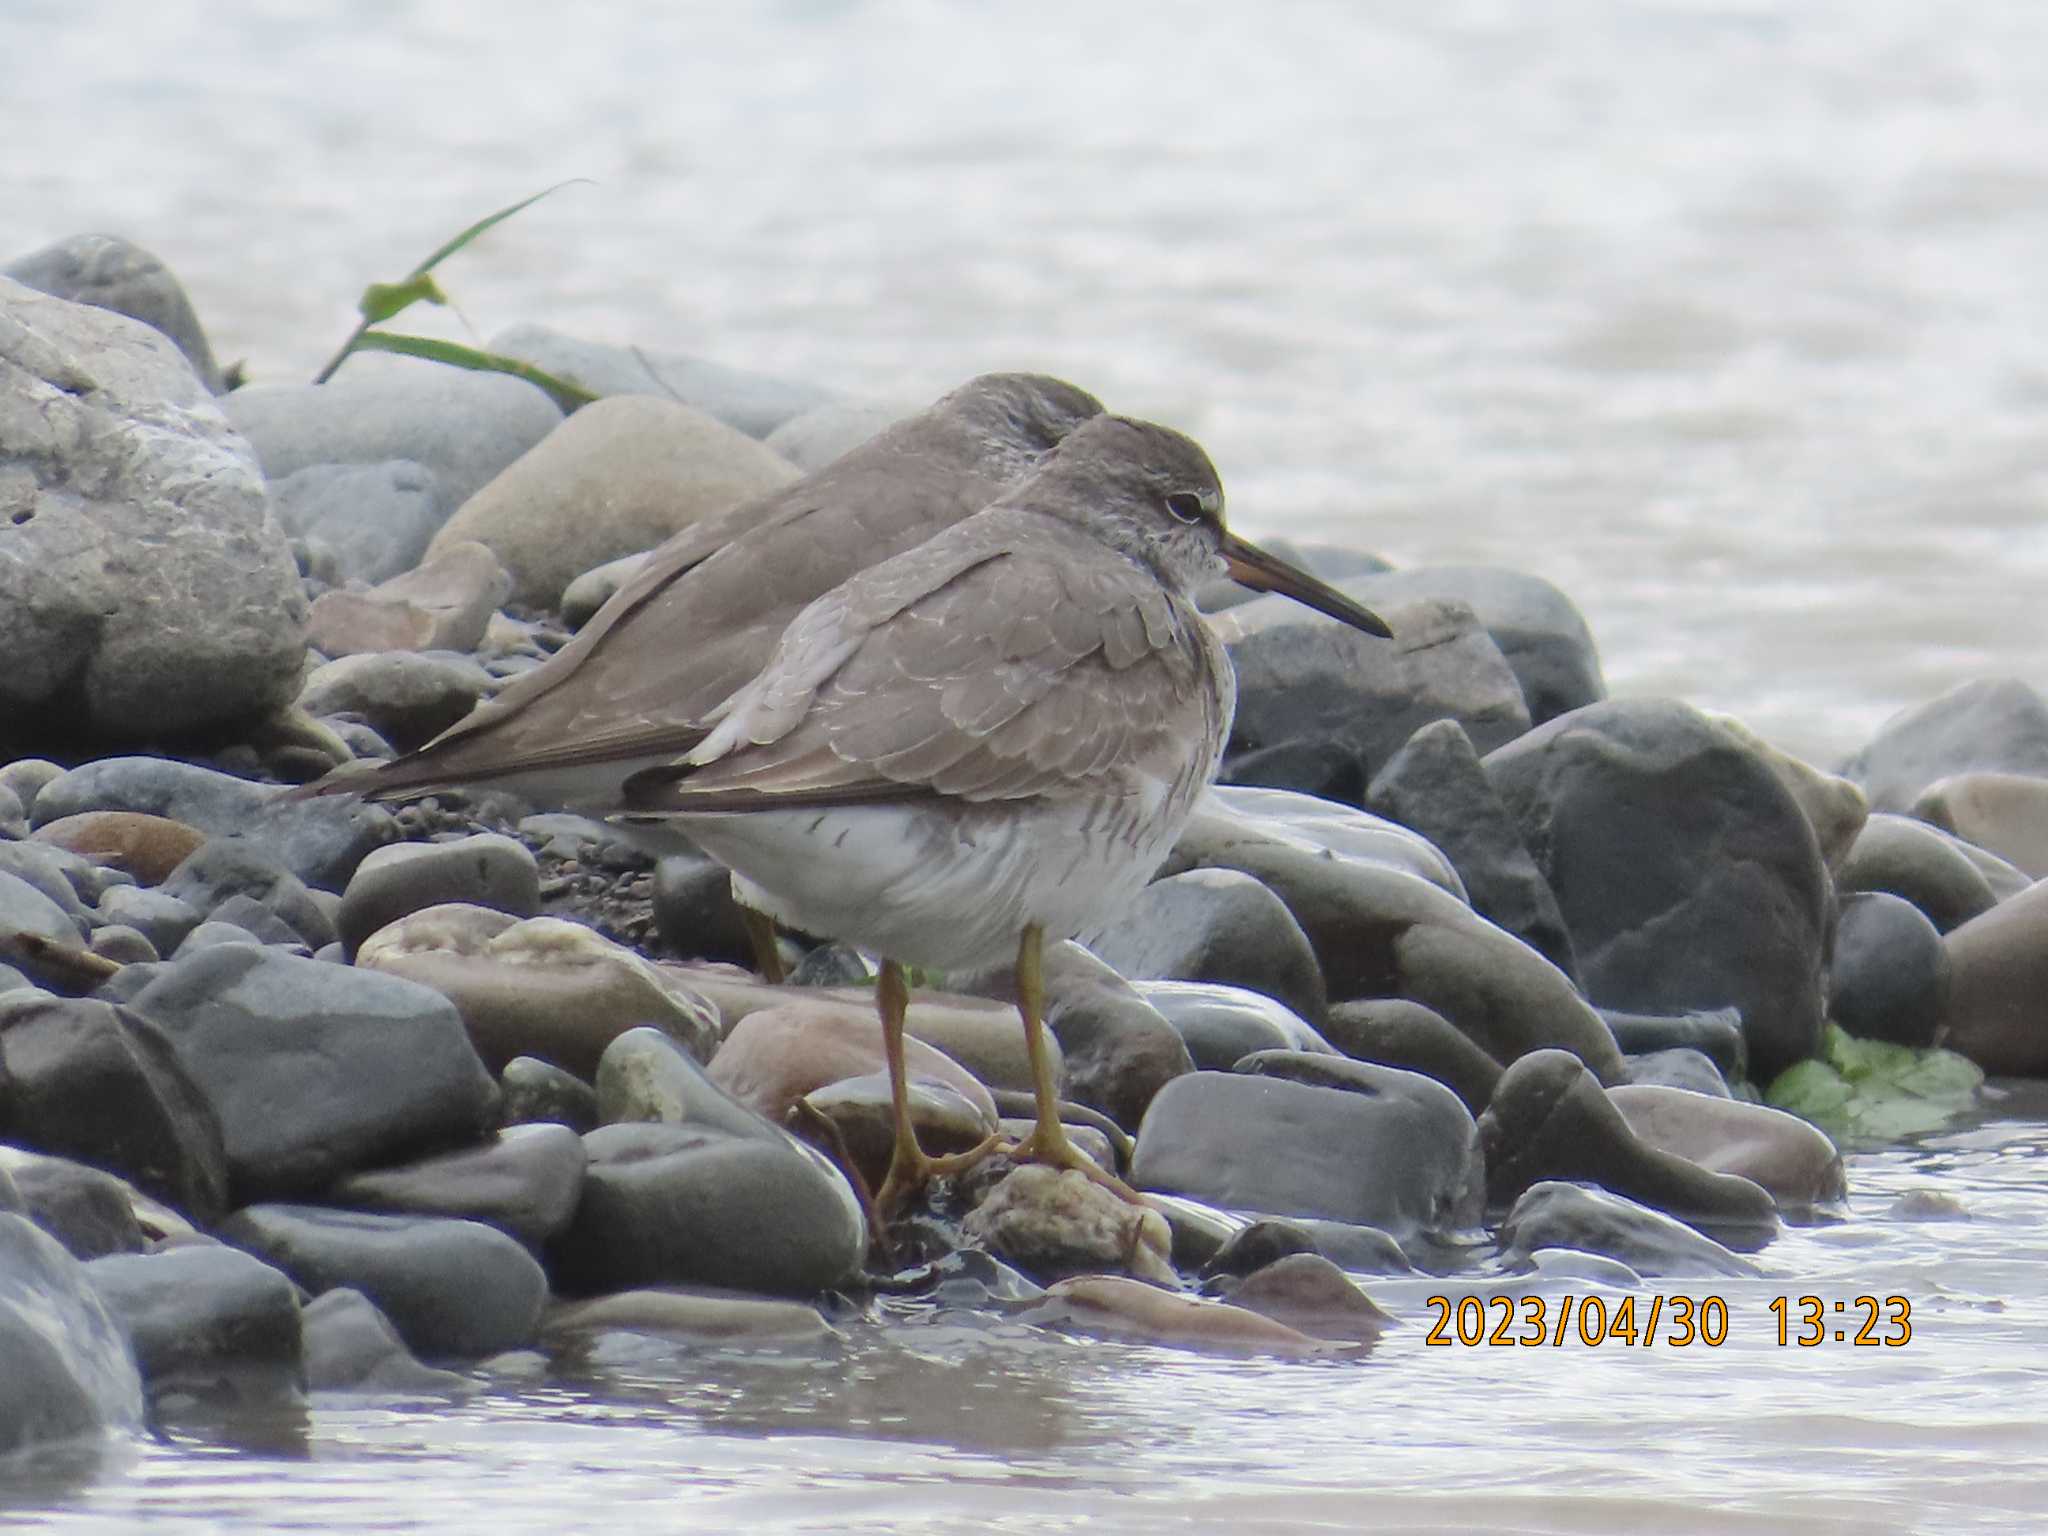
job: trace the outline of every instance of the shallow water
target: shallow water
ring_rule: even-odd
[[[1741,715],[1778,743],[1828,762],[1897,708],[1985,672],[2047,681],[2036,597],[2048,572],[2048,113],[2048,10],[2021,0],[1968,7],[1830,0],[1176,6],[1051,0],[998,10],[938,3],[560,6],[13,0],[0,24],[0,199],[10,253],[83,229],[118,229],[160,252],[184,278],[221,354],[265,381],[307,378],[346,331],[362,284],[396,275],[468,219],[566,176],[588,176],[443,270],[480,333],[529,319],[919,402],[988,367],[1043,367],[1197,434],[1216,455],[1244,527],[1373,547],[1400,561],[1498,560],[1550,576],[1589,614],[1616,692],[1670,692]],[[54,1527],[563,1530],[600,1523],[792,1530],[1238,1526],[1252,1530],[2010,1531],[2046,1509],[2043,1346],[2048,1344],[2048,1101],[2035,1090],[2016,1116],[1851,1163],[1852,1221],[1790,1234],[1763,1255],[1771,1281],[1669,1288],[1729,1300],[1723,1348],[1429,1349],[1425,1282],[1370,1287],[1405,1323],[1362,1365],[1241,1363],[957,1325],[848,1329],[823,1353],[757,1358],[651,1351],[541,1382],[501,1380],[464,1405],[318,1405],[305,1424],[238,1428],[6,1472],[16,1518]],[[1905,1350],[1776,1347],[1770,1295],[1908,1294],[1917,1331]],[[1966,1222],[1889,1221],[1893,1196],[1925,1186],[1963,1202]]]

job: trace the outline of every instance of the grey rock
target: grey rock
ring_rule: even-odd
[[[791,418],[837,397],[832,392],[810,385],[778,379],[677,352],[588,341],[535,324],[519,324],[497,334],[490,343],[494,351],[534,363],[550,373],[598,395],[656,395],[694,407],[753,437],[764,437]]]
[[[29,883],[64,910],[67,916],[83,928],[92,925],[87,909],[105,893],[126,883],[115,871],[101,867],[67,849],[44,841],[0,843],[0,871]]]
[[[687,1125],[622,1124],[600,1127],[583,1138],[590,1158],[583,1196],[571,1226],[550,1246],[550,1269],[564,1291],[581,1294],[649,1285],[709,1285],[770,1294],[808,1296],[847,1282],[858,1269],[867,1242],[860,1208],[843,1177],[817,1153],[790,1138],[736,1137],[710,1128]]]
[[[48,730],[98,740],[145,740],[273,712],[289,700],[303,655],[304,598],[285,538],[269,515],[263,485],[245,449],[173,345],[160,334],[125,317],[51,298],[0,277],[0,521],[8,556],[0,562],[0,652],[9,659],[0,687],[7,732]]]
[[[523,1056],[508,1061],[500,1074],[502,1125],[539,1124],[561,1124],[579,1133],[595,1128],[601,1122],[596,1089],[566,1070],[536,1058]]]
[[[766,435],[765,446],[806,474],[829,464],[899,420],[916,413],[921,407],[913,402],[843,399],[823,402],[787,419]]]
[[[302,941],[315,949],[336,939],[335,927],[303,881],[263,846],[241,838],[211,838],[180,863],[157,888],[159,895],[179,899],[205,919],[237,923],[268,942]],[[227,911],[228,904],[239,898],[272,917],[282,928],[281,935],[264,930],[243,910]]]
[[[1711,1058],[1691,1047],[1676,1047],[1633,1056],[1628,1059],[1628,1085],[1653,1085],[1674,1087],[1709,1097],[1730,1098],[1731,1094],[1726,1080]]]
[[[1228,1071],[1243,1057],[1256,1051],[1275,1049],[1331,1053],[1336,1049],[1300,1016],[1272,998],[1238,987],[1199,982],[1135,981],[1132,988],[1179,1032],[1197,1069]]]
[[[513,1238],[480,1222],[437,1217],[380,1215],[307,1205],[261,1204],[242,1209],[220,1226],[220,1236],[279,1267],[314,1296],[340,1286],[361,1291],[388,1316],[409,1348],[426,1356],[479,1357],[522,1346],[531,1339],[549,1293],[542,1266]]]
[[[412,1353],[384,1313],[361,1291],[339,1286],[320,1295],[303,1308],[302,1319],[306,1381],[310,1391],[410,1396],[462,1394],[469,1383],[463,1375],[423,1365]]]
[[[313,716],[349,713],[361,716],[383,737],[401,750],[416,748],[466,716],[491,687],[491,676],[471,658],[451,654],[390,651],[356,654],[332,660],[317,668],[307,679],[298,697],[299,706]]]
[[[1079,944],[1065,941],[1048,947],[1045,954],[1046,1024],[1059,1043],[1064,1063],[1065,1093],[1075,1101],[1101,1111],[1126,1131],[1136,1130],[1154,1096],[1165,1083],[1196,1069],[1181,1035],[1116,972]]]
[[[173,1389],[212,1395],[225,1390],[253,1396],[251,1377],[270,1378],[270,1389],[295,1390],[302,1371],[302,1320],[297,1288],[288,1275],[248,1254],[224,1245],[205,1243],[171,1247],[157,1253],[98,1258],[86,1266],[87,1278],[129,1335],[144,1379],[152,1395]]]
[[[2048,777],[2048,699],[2028,683],[2010,677],[1967,682],[1932,700],[1901,712],[1883,724],[1876,737],[1840,769],[1843,774],[1863,786],[1873,811],[1906,812],[1934,782],[1951,775],[1983,770]]]
[[[343,895],[337,929],[350,954],[374,932],[408,914],[445,902],[469,903],[521,917],[536,916],[541,910],[538,866],[533,854],[519,841],[501,834],[485,833],[438,843],[399,843],[372,852],[359,865]]]
[[[1741,1011],[1753,1069],[1767,1077],[1814,1053],[1821,1025],[1822,975],[1830,886],[1812,825],[1770,764],[1742,738],[1675,699],[1626,699],[1588,706],[1553,720],[1486,758],[1486,773],[1521,824],[1524,840],[1553,889],[1571,932],[1586,994],[1599,1005],[1654,1012],[1733,1005]]]
[[[86,763],[51,782],[38,794],[31,818],[38,828],[66,816],[97,810],[137,811],[181,821],[216,837],[240,836],[269,852],[308,885],[340,890],[368,851],[397,837],[397,823],[386,809],[342,796],[297,801],[282,800],[285,791],[186,763],[152,757],[120,757]]]
[[[658,861],[651,911],[661,942],[682,955],[752,967],[755,959],[740,909],[732,897],[730,872],[710,859],[674,854]]]
[[[1665,1212],[1722,1242],[1751,1251],[1770,1242],[1778,1232],[1775,1204],[1767,1192],[1747,1178],[1715,1172],[1640,1140],[1595,1078],[1568,1052],[1534,1051],[1508,1067],[1478,1125],[1484,1148],[1489,1208],[1506,1210],[1531,1186],[1549,1180],[1592,1183]]]
[[[1734,1081],[1748,1076],[1746,1049],[1740,1012],[1732,1008],[1667,1015],[1640,1014],[1611,1009],[1599,1010],[1621,1049],[1633,1056],[1687,1048],[1705,1055],[1725,1080]]]
[[[146,935],[134,928],[117,924],[105,924],[94,930],[88,944],[89,951],[99,957],[122,965],[134,963],[152,963],[163,958]]]
[[[1946,1008],[1951,978],[1950,957],[1934,924],[1912,903],[1891,894],[1870,892],[1844,898],[1836,927],[1834,960],[1829,979],[1829,1016],[1850,1034],[1919,1048],[1933,1045]]]
[[[45,784],[61,776],[65,770],[61,765],[42,758],[23,757],[0,766],[0,782],[16,795],[25,811],[32,810],[37,795]]]
[[[1154,882],[1112,923],[1086,936],[1082,942],[1127,979],[1204,981],[1243,988],[1269,996],[1309,1020],[1320,1018],[1328,1000],[1314,951],[1283,901],[1252,877],[1234,869],[1193,870]]]
[[[1357,999],[1333,1005],[1325,1019],[1324,1033],[1333,1045],[1354,1059],[1420,1073],[1447,1085],[1474,1116],[1484,1111],[1503,1068],[1461,1030],[1433,1010],[1406,998]]]
[[[318,1191],[346,1172],[473,1141],[496,1121],[496,1087],[470,1044],[454,1006],[435,992],[400,978],[239,946],[209,949],[166,966],[133,998],[133,1009],[165,1030],[182,1065],[218,1115],[235,1198],[251,1200]]]
[[[601,400],[581,410],[461,505],[429,545],[430,556],[461,540],[488,546],[512,577],[514,600],[528,607],[555,608],[569,583],[596,565],[654,547],[682,529],[778,490],[799,476],[796,469],[753,438],[699,410],[667,399],[633,394]]]
[[[203,918],[189,903],[157,890],[130,886],[117,886],[109,889],[101,899],[98,909],[103,924],[124,926],[143,935],[160,956],[170,954]]]
[[[83,1160],[121,1174],[146,1193],[203,1222],[213,1220],[227,1208],[227,1164],[220,1126],[205,1095],[183,1068],[166,1036],[140,1015],[99,1000],[59,998],[24,992],[0,995],[0,1137],[51,1154]]]
[[[188,297],[175,275],[152,253],[122,237],[108,234],[75,235],[10,262],[0,272],[17,282],[54,297],[119,313],[148,326],[171,340],[206,390],[219,396],[225,387],[208,341]]]
[[[1419,727],[1440,717],[1458,720],[1483,751],[1501,745],[1529,729],[1530,717],[1514,674],[1469,607],[1426,599],[1381,611],[1396,636],[1390,641],[1351,630],[1276,595],[1228,612],[1217,624],[1238,677],[1238,698],[1229,751],[1235,755],[1310,736],[1335,741],[1360,754],[1369,776]]]
[[[82,1262],[111,1254],[139,1253],[144,1245],[144,1237],[128,1198],[128,1187],[114,1176],[63,1157],[18,1154],[9,1156],[11,1177],[27,1215]]]
[[[251,935],[265,946],[286,948],[291,953],[310,954],[312,950],[294,929],[254,897],[240,893],[227,897],[201,927],[235,927]]]
[[[1362,1073],[1382,1073],[1370,1087],[1340,1089],[1264,1076],[1199,1072],[1174,1080],[1159,1091],[1140,1129],[1130,1180],[1139,1188],[1183,1195],[1228,1209],[1345,1221],[1401,1234],[1463,1225],[1476,1215],[1476,1186],[1481,1174],[1471,1117],[1445,1087],[1421,1076],[1351,1063]],[[1329,1062],[1338,1059],[1302,1056],[1302,1061]]]
[[[178,947],[171,959],[182,960],[208,949],[220,947],[243,947],[266,948],[264,938],[237,924],[209,919],[196,926]]]
[[[781,1134],[768,1120],[745,1105],[712,1080],[696,1057],[673,1037],[658,1028],[640,1027],[624,1032],[609,1043],[599,1061],[596,1083],[598,1114],[601,1123],[638,1122],[691,1125],[742,1138],[776,1140]]]
[[[636,575],[648,558],[650,551],[641,551],[604,562],[579,574],[563,588],[558,609],[563,623],[572,632],[581,629],[610,598]]]
[[[1638,1275],[1651,1278],[1747,1277],[1758,1273],[1756,1266],[1721,1244],[1662,1213],[1612,1192],[1561,1181],[1542,1181],[1525,1190],[1506,1215],[1497,1234],[1505,1257],[1527,1263],[1541,1250],[1568,1249],[1601,1255],[1625,1264]]]
[[[82,926],[45,892],[15,875],[0,870],[0,935],[28,934],[64,946],[77,946],[83,938]]]
[[[25,838],[30,834],[25,807],[21,799],[11,787],[0,782],[0,838],[13,839]]]
[[[355,357],[327,384],[247,387],[225,398],[229,418],[253,447],[267,479],[274,482],[315,464],[378,465],[401,459],[427,466],[437,479],[446,506],[454,509],[561,423],[561,412],[543,391],[510,375],[462,370],[414,360]]]
[[[1606,697],[1606,686],[1590,631],[1575,606],[1557,587],[1528,573],[1497,566],[1435,566],[1412,568],[1339,580],[1342,589],[1381,612],[1415,598],[1450,599],[1470,606],[1513,671],[1534,725]]]
[[[1836,888],[1843,896],[1866,892],[1888,892],[1913,904],[1944,934],[1995,906],[1998,899],[1986,874],[1969,857],[1957,841],[1934,827],[1899,814],[1873,813],[1836,873]]]
[[[2048,877],[2048,777],[1992,772],[1976,772],[1949,776],[1933,783],[1915,801],[1909,813],[2008,865],[2022,882]]]
[[[1576,957],[1555,897],[1524,844],[1519,827],[1487,778],[1471,740],[1455,720],[1441,719],[1420,727],[1375,775],[1365,794],[1366,807],[1429,838],[1455,865],[1475,911],[1531,946],[1569,977],[1576,977]]]
[[[1353,806],[1362,804],[1366,793],[1366,767],[1361,755],[1348,744],[1312,735],[1234,754],[1223,773],[1223,782],[1232,786],[1276,789],[1305,794]]]
[[[143,1412],[142,1384],[126,1336],[92,1286],[82,1265],[24,1216],[0,1212],[0,1363],[0,1454],[111,1430],[139,1428]]]
[[[316,551],[329,579],[338,585],[353,580],[376,585],[418,566],[433,536],[454,509],[433,469],[408,459],[366,463],[312,463],[271,480],[271,509],[285,533]]]
[[[337,1182],[328,1196],[335,1204],[365,1210],[460,1217],[489,1224],[535,1249],[562,1229],[572,1216],[584,1181],[585,1153],[579,1133],[557,1123],[506,1127],[485,1143],[402,1165],[353,1174]]]

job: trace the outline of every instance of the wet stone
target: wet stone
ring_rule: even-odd
[[[1243,1057],[1257,1051],[1273,1049],[1334,1053],[1335,1048],[1299,1015],[1272,998],[1243,988],[1200,982],[1170,981],[1137,981],[1132,988],[1178,1031],[1198,1069],[1228,1071]]]
[[[371,934],[410,913],[445,902],[469,903],[521,917],[537,916],[541,908],[538,865],[532,853],[517,840],[500,834],[485,833],[433,844],[402,843],[375,850],[360,863],[344,893],[336,927],[346,948],[353,953]]]
[[[579,1133],[592,1129],[601,1121],[596,1089],[573,1074],[542,1060],[521,1056],[508,1061],[500,1074],[502,1126],[535,1123],[561,1124]]]
[[[447,1396],[465,1392],[470,1384],[463,1375],[426,1366],[414,1356],[384,1313],[364,1293],[346,1286],[328,1290],[306,1305],[303,1312],[304,1355],[307,1386],[310,1391],[412,1396],[424,1395]]]
[[[1078,1172],[1028,1163],[1013,1170],[966,1218],[966,1230],[1035,1278],[1051,1281],[1078,1273],[1124,1273],[1172,1287],[1177,1281],[1169,1259],[1172,1238],[1166,1221],[1158,1213],[1130,1204]]]
[[[236,1248],[199,1242],[154,1253],[100,1258],[87,1265],[87,1277],[130,1335],[142,1374],[152,1395],[173,1389],[212,1394],[224,1389],[247,1390],[247,1377],[272,1377],[271,1390],[295,1391],[302,1371],[301,1314],[297,1288],[285,1273]]]
[[[26,1217],[0,1211],[0,1357],[8,1366],[0,1375],[0,1454],[97,1432],[137,1429],[143,1416],[142,1387],[127,1338],[92,1285],[84,1266]]]
[[[1474,1117],[1483,1111],[1503,1070],[1497,1061],[1441,1015],[1406,998],[1357,999],[1333,1005],[1324,1022],[1324,1035],[1348,1057],[1429,1075],[1452,1089]]]
[[[1319,1019],[1328,999],[1313,949],[1283,901],[1253,878],[1233,869],[1193,870],[1153,882],[1114,923],[1084,938],[1087,946],[1122,975],[1133,980],[1203,981],[1238,987],[1274,998],[1304,1018]]]
[[[363,1210],[460,1217],[489,1225],[536,1249],[568,1224],[581,1192],[585,1156],[580,1134],[560,1124],[534,1124],[505,1128],[481,1144],[399,1166],[361,1172],[339,1180],[328,1195],[336,1205]]]
[[[1608,1191],[1570,1183],[1543,1181],[1524,1190],[1501,1223],[1498,1235],[1504,1257],[1527,1262],[1544,1249],[1570,1249],[1603,1256],[1627,1265],[1635,1274],[1651,1278],[1747,1277],[1758,1273],[1754,1264],[1670,1216]]]
[[[1834,958],[1829,980],[1829,1016],[1851,1035],[1917,1047],[1934,1045],[1947,1003],[1951,968],[1949,955],[1933,922],[1910,902],[1887,893],[1869,892],[1844,897],[1837,920]]]

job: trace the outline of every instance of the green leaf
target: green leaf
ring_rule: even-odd
[[[410,276],[417,277],[428,273],[443,260],[459,251],[494,226],[564,187],[578,183],[591,184],[588,178],[572,178],[544,189],[520,201],[499,210],[472,224],[439,247],[414,268]]]
[[[567,414],[600,398],[591,392],[524,361],[445,340],[368,329],[355,339],[354,350],[381,351],[417,357],[476,371],[497,371],[523,379],[548,393]]]
[[[444,306],[448,299],[429,274],[419,272],[403,282],[394,284],[374,283],[367,286],[357,304],[365,325],[375,325],[391,318],[418,301]]]
[[[1971,1061],[1945,1049],[1921,1049],[1853,1037],[1829,1023],[1822,1039],[1822,1057],[1798,1063],[1779,1075],[1766,1090],[1766,1102],[1811,1120],[1839,1142],[1885,1143],[1939,1129],[1974,1103],[1984,1075]]]

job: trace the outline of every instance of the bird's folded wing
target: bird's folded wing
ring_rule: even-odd
[[[1207,768],[1203,746],[1215,739],[1222,707],[1203,670],[1194,612],[1178,606],[1148,573],[1122,560],[1074,559],[1066,548],[997,547],[968,564],[944,559],[921,571],[913,557],[942,558],[945,546],[973,547],[974,539],[945,537],[864,574],[800,614],[763,673],[714,712],[719,724],[685,764],[639,776],[627,786],[632,810],[660,813],[895,801],[937,795],[973,800],[1134,792],[1147,777],[1167,784]]]

